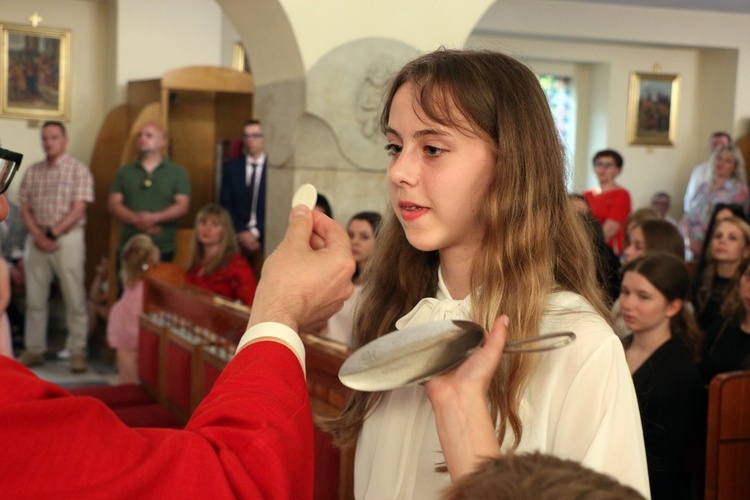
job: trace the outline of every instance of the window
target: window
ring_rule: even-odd
[[[569,76],[561,76],[550,74],[537,74],[538,79],[547,97],[558,132],[565,149],[567,172],[567,182],[569,191],[572,186],[572,170],[574,163],[575,129],[576,121],[576,103],[573,88],[573,79]]]

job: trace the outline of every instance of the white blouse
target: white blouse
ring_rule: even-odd
[[[650,496],[644,444],[637,400],[621,343],[610,327],[581,296],[570,292],[561,292],[550,295],[540,332],[573,331],[577,340],[571,345],[541,354],[519,407],[524,432],[517,452],[538,451],[581,462],[584,466],[609,475],[639,491],[646,499]],[[388,391],[365,421],[358,439],[355,461],[355,497],[359,499],[438,499],[442,490],[450,484],[449,474],[435,472],[435,464],[444,464],[432,408],[422,385]],[[469,298],[459,301],[452,299],[440,276],[437,298],[426,298],[396,324],[397,328],[433,321],[471,318]],[[507,451],[514,441],[512,431],[508,430],[501,450]]]

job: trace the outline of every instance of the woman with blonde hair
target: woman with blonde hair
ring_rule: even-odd
[[[362,298],[355,322],[355,347],[395,330],[431,321],[471,319],[487,329],[484,344],[457,369],[418,385],[380,393],[355,392],[338,420],[330,423],[341,446],[356,445],[355,494],[357,498],[435,498],[451,480],[467,474],[484,458],[511,450],[540,451],[577,460],[600,472],[611,474],[647,495],[648,482],[637,402],[621,344],[604,318],[608,314],[596,281],[591,241],[567,201],[563,152],[545,96],[532,71],[516,60],[495,52],[441,50],[418,57],[399,71],[389,87],[380,121],[391,159],[386,176],[391,208],[386,209]],[[541,354],[502,354],[504,340],[526,339],[561,330],[576,332],[574,344]]]
[[[730,203],[742,205],[745,215],[750,207],[750,197],[742,154],[738,149],[732,146],[722,146],[713,151],[708,163],[712,166],[710,178],[698,186],[691,199],[685,199],[686,212],[680,222],[680,228],[685,238],[689,252],[688,261],[698,260],[701,254],[704,239],[708,238],[707,230],[714,207],[719,203]]]
[[[720,318],[720,311],[728,292],[739,278],[739,269],[743,259],[750,257],[750,225],[744,220],[736,216],[732,216],[718,221],[714,228],[706,253],[706,265],[701,274],[696,277],[694,302],[698,324],[704,332],[708,329],[713,322]]]
[[[120,276],[123,286],[123,294],[112,307],[107,318],[107,327],[106,334],[109,345],[116,350],[116,361],[118,369],[120,384],[130,384],[138,382],[138,334],[139,316],[143,308],[143,276],[150,265],[159,261],[160,257],[159,249],[147,235],[139,234],[130,238],[123,247],[120,254]]]
[[[234,301],[239,301],[248,307],[252,305],[257,284],[251,267],[240,253],[236,235],[228,212],[217,204],[208,204],[201,209],[196,216],[192,246],[192,255],[187,267],[186,283],[192,284]]]

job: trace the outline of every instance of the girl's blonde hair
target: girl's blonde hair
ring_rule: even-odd
[[[708,303],[713,292],[714,283],[717,272],[717,264],[713,255],[712,246],[710,242],[706,247],[706,253],[705,257],[706,265],[702,275],[695,295],[696,309],[697,316],[701,313]],[[728,223],[732,224],[739,228],[743,234],[746,249],[750,247],[750,224],[738,216],[733,216],[717,221],[712,233],[706,236],[712,240],[713,234],[721,224]],[[734,282],[738,280],[740,275],[739,271],[740,265],[731,278],[730,287],[734,286]]]
[[[597,286],[592,245],[584,227],[567,203],[563,152],[545,95],[532,71],[511,57],[496,52],[440,50],[423,56],[409,63],[398,72],[388,89],[381,117],[381,130],[388,126],[390,109],[396,91],[406,83],[411,84],[414,100],[429,119],[483,139],[496,153],[496,166],[484,194],[478,220],[483,229],[481,250],[474,258],[471,273],[472,319],[488,329],[501,314],[509,314],[508,341],[538,335],[548,295],[557,289],[571,290],[582,295],[604,316],[606,311],[601,293]],[[368,307],[359,309],[354,328],[354,346],[362,345],[395,329],[395,322],[411,310],[421,298],[434,296],[437,290],[439,257],[437,251],[423,252],[411,247],[392,209],[387,209],[383,219],[362,300]],[[518,407],[537,360],[534,356],[504,356],[488,391],[492,417],[498,424],[498,441],[502,443],[507,427],[512,429],[517,447],[523,433]],[[354,392],[340,418],[328,424],[341,446],[353,445],[366,416],[383,394]]]
[[[202,263],[205,256],[205,249],[202,243],[198,239],[198,224],[208,219],[212,219],[220,224],[223,229],[219,252],[216,256],[206,263],[202,269],[202,274],[207,275],[226,266],[230,258],[239,252],[239,246],[229,213],[222,207],[216,204],[207,204],[200,210],[196,216],[191,244],[191,257],[188,264],[188,269],[192,268],[196,265]]]
[[[160,257],[160,253],[158,248],[153,242],[150,237],[144,234],[137,234],[129,239],[122,248],[120,255],[120,277],[124,286],[129,286],[141,280],[146,271],[150,265],[159,261]]]
[[[748,180],[745,168],[743,156],[740,150],[734,146],[731,145],[721,146],[712,153],[709,159],[709,165],[711,165],[711,173],[712,179],[715,175],[715,161],[722,152],[729,152],[733,157],[735,164],[735,169],[732,174],[732,177],[743,183],[747,184]]]

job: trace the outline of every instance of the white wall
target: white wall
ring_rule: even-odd
[[[116,0],[116,48],[117,58],[115,68],[118,101],[124,101],[127,81],[159,78],[167,71],[185,66],[202,65],[220,65],[222,57],[221,37],[222,11],[213,0]]]

